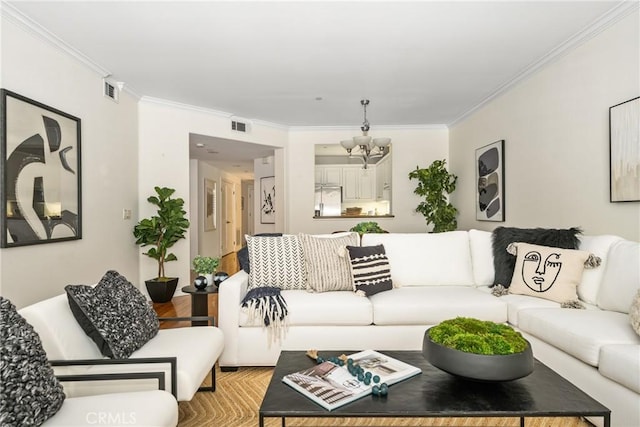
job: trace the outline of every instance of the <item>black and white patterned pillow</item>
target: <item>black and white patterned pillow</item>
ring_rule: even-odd
[[[40,338],[33,328],[16,310],[15,306],[7,299],[0,296],[0,426],[21,426],[34,425],[39,426],[59,411],[64,401],[65,397],[62,385],[58,382],[48,361],[47,356],[42,346]]]
[[[249,280],[249,288],[262,287],[277,287],[283,290],[306,289],[306,271],[303,248],[298,236],[292,235],[286,235],[279,237],[246,236],[250,267]]]
[[[370,296],[383,291],[391,290],[393,287],[389,263],[383,244],[373,246],[347,246],[346,248],[349,255],[355,293]]]
[[[127,358],[157,334],[159,327],[157,315],[142,293],[123,276],[115,271],[108,271],[95,287],[83,285],[69,285],[65,287],[70,307],[76,319],[84,331],[96,344],[103,355],[112,358]]]

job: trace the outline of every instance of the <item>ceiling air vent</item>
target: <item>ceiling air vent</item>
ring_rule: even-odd
[[[248,120],[242,119],[238,117],[231,117],[231,128],[233,131],[247,133],[250,131],[250,125]]]
[[[119,100],[119,89],[115,84],[111,82],[106,79],[103,79],[103,95],[108,98],[114,101],[114,102],[118,102]]]

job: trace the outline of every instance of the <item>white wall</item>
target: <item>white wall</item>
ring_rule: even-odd
[[[1,33],[1,71],[3,87],[75,116],[81,118],[82,216],[83,235],[82,240],[0,249],[0,279],[2,295],[10,299],[19,307],[62,293],[66,284],[96,283],[108,269],[115,269],[136,284],[138,276],[137,250],[132,233],[134,220],[122,220],[122,208],[133,209],[133,218],[137,217],[137,100],[123,92],[118,105],[101,95],[102,76],[66,53],[15,23],[11,18],[3,13]]]
[[[372,136],[380,135],[392,138],[392,207],[394,218],[375,218],[382,228],[392,232],[426,232],[427,228],[425,217],[414,211],[421,199],[412,192],[418,183],[409,180],[408,174],[418,166],[427,168],[435,159],[448,159],[448,130],[444,125],[411,129],[377,127],[371,130]],[[289,193],[287,209],[289,213],[288,232],[325,233],[341,230],[347,230],[361,221],[353,218],[327,219],[313,219],[314,211],[314,175],[315,159],[314,148],[315,144],[333,144],[361,133],[358,128],[350,129],[326,130],[314,128],[304,129],[299,128],[291,130],[287,162],[287,182]]]
[[[152,206],[145,201],[155,185],[171,187],[176,189],[175,196],[184,198],[189,217],[192,209],[190,183],[192,179],[189,172],[190,163],[188,142],[190,133],[239,140],[277,147],[284,147],[287,143],[287,129],[256,123],[252,124],[250,134],[239,134],[231,131],[229,118],[207,110],[143,97],[139,103],[139,146],[140,160],[138,165],[139,181],[139,207],[140,217],[146,217],[153,213]],[[187,284],[190,276],[191,247],[190,242],[192,230],[185,240],[179,242],[172,248],[178,260],[170,263],[165,267],[167,275],[180,277],[182,286]],[[155,262],[144,255],[140,255],[139,281],[155,277],[156,273]]]
[[[639,16],[635,12],[533,76],[452,128],[450,134],[451,170],[459,176],[458,188],[451,199],[461,212],[458,221],[460,229],[476,228],[490,230],[497,226],[538,227],[560,227],[581,226],[586,234],[616,234],[632,240],[640,240],[640,203],[609,203],[609,107],[638,96],[640,92],[640,51]],[[500,139],[505,139],[506,191],[506,221],[502,223],[475,221],[475,149]]]

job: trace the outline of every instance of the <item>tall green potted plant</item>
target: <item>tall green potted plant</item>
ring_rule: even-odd
[[[425,198],[417,207],[414,211],[422,213],[425,217],[427,225],[434,224],[433,232],[437,233],[439,232],[452,231],[457,228],[457,219],[456,221],[457,210],[448,200],[448,194],[452,193],[456,188],[457,176],[448,172],[445,166],[446,160],[436,160],[427,168],[417,168],[409,173],[409,179],[418,179],[418,185],[414,191],[415,195],[416,194]]]
[[[165,262],[178,260],[175,255],[167,250],[184,237],[189,225],[184,208],[184,200],[180,198],[171,198],[176,189],[154,186],[157,195],[150,196],[147,201],[157,207],[157,213],[149,218],[141,219],[134,228],[133,232],[137,244],[143,247],[152,246],[144,254],[156,260],[158,265],[158,272],[156,278],[145,281],[148,292],[153,302],[169,302],[173,296],[178,282],[178,277],[165,277]]]

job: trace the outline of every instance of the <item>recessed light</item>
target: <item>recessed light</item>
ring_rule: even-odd
[[[206,144],[200,143],[196,143],[196,147],[201,148],[203,148],[205,145]]]

